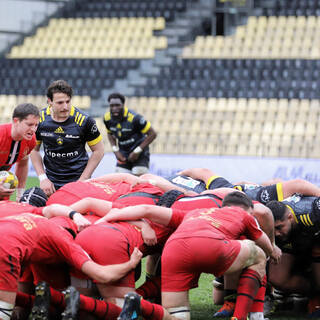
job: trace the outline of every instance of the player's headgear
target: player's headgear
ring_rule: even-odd
[[[37,187],[33,187],[28,189],[23,193],[23,194],[19,202],[23,203],[27,203],[34,206],[38,207],[42,207],[45,206],[48,199],[47,195],[44,192],[41,188]]]
[[[162,206],[170,208],[173,204],[173,203],[185,195],[181,192],[177,190],[171,190],[169,191],[168,191],[161,196],[157,203],[158,206]]]

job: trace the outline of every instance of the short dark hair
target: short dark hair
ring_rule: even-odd
[[[47,89],[47,96],[51,101],[53,98],[54,93],[63,93],[70,97],[71,98],[73,94],[73,90],[71,86],[64,80],[57,80],[53,82],[52,82]]]
[[[44,192],[41,188],[37,187],[33,187],[26,190],[25,191],[19,201],[19,202],[23,203],[27,203],[36,207],[41,207],[45,206],[48,199],[47,195]]]
[[[271,210],[275,221],[282,221],[285,219],[287,210],[287,206],[282,202],[274,200],[270,201],[265,205]]]
[[[124,95],[123,95],[119,93],[111,93],[108,97],[107,101],[110,102],[111,99],[120,99],[123,105],[125,103],[125,99]]]
[[[12,119],[14,118],[18,118],[20,121],[26,119],[29,115],[33,115],[37,117],[39,117],[40,116],[39,109],[34,105],[30,103],[22,103],[15,107],[15,108],[12,115]]]
[[[222,207],[229,206],[240,206],[246,208],[244,209],[254,208],[252,200],[244,193],[236,191],[230,193],[225,196],[222,203]]]

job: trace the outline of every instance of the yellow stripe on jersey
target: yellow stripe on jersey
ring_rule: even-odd
[[[288,205],[286,205],[288,209],[289,209],[293,216],[297,224],[298,223],[299,223],[297,218],[292,208]]]
[[[239,185],[237,185],[233,187],[235,189],[241,191],[243,191],[243,188]]]
[[[75,122],[77,122],[78,121],[79,113],[80,112],[77,112],[75,118]]]
[[[141,133],[146,134],[144,133],[148,132],[151,126],[151,124],[148,120],[147,123],[145,127],[141,130]]]
[[[128,114],[128,109],[129,108],[125,107],[124,108],[123,116],[126,117]]]
[[[206,189],[209,189],[211,183],[215,180],[221,176],[214,175],[212,176],[208,179],[208,180],[206,184]]]
[[[85,118],[85,116],[83,115],[80,116],[82,117],[79,123],[79,126],[82,126],[83,122]]]
[[[50,106],[48,106],[46,110],[46,114],[49,115],[51,114]]]
[[[97,138],[91,141],[89,141],[86,143],[90,146],[94,146],[95,145],[102,140],[102,136],[100,134]]]
[[[310,226],[307,219],[306,215],[304,214],[305,215],[301,215],[300,218],[301,222],[306,226]]]
[[[104,116],[104,120],[107,121],[109,121],[111,118],[111,113],[110,112],[106,112]]]
[[[128,122],[132,122],[134,118],[134,115],[133,114],[129,112],[127,116],[127,120]]]
[[[75,112],[75,108],[76,107],[72,106],[70,112],[70,116],[73,116]]]
[[[43,140],[36,140],[36,145],[41,145],[42,141]]]
[[[306,218],[308,221],[310,226],[313,226],[314,225],[310,218],[310,215],[308,214],[307,213]]]
[[[283,186],[281,182],[276,184],[277,198],[278,201],[282,201],[284,199],[283,192]]]
[[[43,109],[40,114],[40,117],[39,122],[41,122],[45,120],[45,114]]]

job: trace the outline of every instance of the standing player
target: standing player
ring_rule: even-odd
[[[111,93],[108,98],[108,102],[110,107],[110,111],[106,112],[104,116],[104,123],[106,127],[110,144],[117,160],[116,168],[116,172],[130,172],[135,175],[141,175],[148,172],[150,156],[149,149],[149,145],[156,137],[156,132],[151,126],[150,122],[145,120],[141,115],[134,112],[134,111],[124,107],[125,97],[118,93]]]
[[[40,123],[36,133],[37,141],[37,145],[31,155],[32,162],[39,177],[40,182],[40,186],[48,196],[65,184],[77,180],[84,180],[90,178],[93,172],[103,157],[104,149],[101,136],[94,119],[75,107],[70,105],[73,92],[72,88],[65,80],[57,80],[50,84],[47,90],[47,95],[49,106],[41,111]],[[93,153],[89,157],[85,148],[87,143]],[[40,147],[43,142],[44,156],[43,161],[40,152]]]
[[[12,117],[12,123],[0,124],[0,170],[10,170],[13,164],[16,164],[15,173],[18,179],[17,199],[19,199],[23,193],[25,186],[28,173],[28,162],[30,153],[36,144],[35,132],[36,132],[39,121],[39,111],[37,107],[29,103],[24,103],[19,105],[14,109]],[[0,181],[0,199],[8,199],[14,190],[4,188]]]

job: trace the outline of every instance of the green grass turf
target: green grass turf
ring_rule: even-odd
[[[26,185],[26,189],[30,188],[34,186],[39,186],[39,181],[37,177],[28,177]],[[16,193],[14,192],[12,196],[11,195],[10,200],[15,201],[16,197]]]

